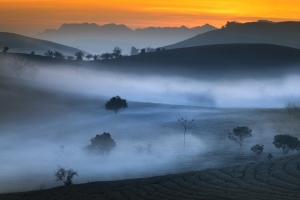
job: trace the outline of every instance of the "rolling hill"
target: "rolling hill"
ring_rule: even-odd
[[[19,53],[28,53],[28,54],[34,50],[35,54],[42,55],[48,50],[57,51],[64,53],[66,55],[74,55],[76,51],[80,51],[76,48],[74,48],[56,43],[44,40],[37,39],[24,36],[12,33],[2,32],[0,32],[0,45],[2,49],[6,46],[10,48],[8,52]]]
[[[191,38],[171,45],[165,46],[166,49],[182,48],[196,46],[216,44],[244,43],[262,43],[273,44],[291,47],[296,48],[300,48],[300,42],[299,38],[300,32],[300,22],[280,22],[276,23],[265,21],[261,21],[257,22],[241,23],[233,22],[229,22],[219,30],[215,30],[205,33],[196,36]]]
[[[299,155],[293,155],[271,160],[246,164],[238,166],[203,170],[178,174],[139,179],[117,181],[95,182],[55,188],[45,190],[17,193],[1,194],[0,198],[4,200],[13,199],[147,199],[151,200],[158,199],[196,199],[211,200],[215,199],[222,200],[258,199],[271,200],[296,200],[300,198],[300,193],[299,189],[300,185]]]

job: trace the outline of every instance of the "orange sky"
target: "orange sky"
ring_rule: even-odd
[[[228,21],[237,21],[242,22],[251,21],[255,21],[259,19],[266,19],[276,21],[300,21],[300,0],[161,0],[157,1],[153,0],[145,0],[141,1],[135,0],[129,0],[125,1],[117,0],[110,1],[96,0],[4,0],[0,0],[0,31],[14,32],[32,35],[47,28],[59,28],[62,23],[80,23],[85,22],[96,23],[100,25],[110,23],[124,24],[134,29],[139,27],[156,26],[179,26],[184,25],[191,27],[208,23],[220,27]]]

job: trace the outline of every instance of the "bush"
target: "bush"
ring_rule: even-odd
[[[73,185],[72,180],[74,176],[78,176],[78,172],[73,170],[74,169],[67,169],[64,167],[62,167],[58,165],[58,169],[55,173],[56,181],[62,181],[65,185],[66,186]]]
[[[111,151],[112,149],[116,147],[116,143],[115,142],[111,137],[110,133],[108,133],[104,132],[104,133],[100,135],[95,135],[97,136],[91,139],[91,144],[86,146],[84,149],[87,153],[89,153],[97,155],[103,155],[101,156],[108,155]]]
[[[281,148],[283,152],[283,154],[287,154],[290,150],[294,150],[298,148],[300,144],[300,142],[297,137],[292,136],[287,134],[280,134],[275,136],[274,135],[274,140],[273,144],[274,144],[276,148],[280,149]]]
[[[258,159],[260,155],[263,151],[264,147],[264,145],[261,145],[257,144],[253,146],[252,145],[251,150],[256,154],[257,158]]]

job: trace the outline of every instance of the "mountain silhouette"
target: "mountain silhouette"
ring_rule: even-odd
[[[211,30],[216,30],[216,28],[208,24],[192,28],[188,28],[184,26],[178,27],[156,27],[140,28],[133,30],[122,24],[118,25],[113,23],[100,26],[94,23],[84,23],[80,24],[64,24],[58,29],[48,29],[43,32],[38,34],[37,38],[49,40],[70,46],[78,46],[82,49],[98,54],[111,51],[113,47],[118,46],[123,49],[125,53],[129,53],[130,48],[134,46],[138,48],[144,48],[150,46],[154,48],[159,46],[171,44]]]
[[[300,42],[299,38],[300,32],[300,22],[280,22],[276,23],[268,21],[260,20],[257,22],[241,23],[233,22],[229,22],[219,30],[214,30],[206,33],[200,34],[192,38],[170,45],[164,47],[167,49],[181,48],[188,47],[205,45],[218,44],[243,43],[262,43],[273,44],[291,47],[296,48],[300,48]]]
[[[70,47],[56,43],[48,41],[32,38],[12,33],[2,32],[0,32],[0,46],[5,47],[5,46],[9,47],[9,51],[7,52],[20,53],[28,53],[28,54],[33,51],[37,54],[40,55],[44,55],[44,54],[47,50],[58,51],[66,55],[73,55],[79,50],[75,48]]]

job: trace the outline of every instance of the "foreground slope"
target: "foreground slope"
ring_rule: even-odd
[[[299,155],[293,155],[272,160],[253,163],[232,167],[213,169],[156,177],[118,181],[102,182],[95,182],[64,187],[60,187],[44,190],[10,194],[4,194],[0,195],[0,199],[206,199],[204,200],[213,199],[260,199],[271,200],[282,199],[295,200],[300,198],[300,193],[299,189],[300,185]]]
[[[167,49],[181,48],[188,47],[205,45],[218,44],[243,43],[264,43],[273,44],[291,47],[296,48],[300,48],[299,33],[300,35],[300,22],[280,22],[276,23],[264,22],[255,22],[243,23],[228,22],[222,29],[216,30],[201,34],[191,38],[165,47]]]
[[[2,32],[0,32],[0,48],[2,48],[6,46],[10,48],[8,52],[19,53],[28,53],[28,54],[33,51],[37,54],[40,55],[44,55],[44,54],[47,50],[58,51],[63,53],[67,55],[73,55],[78,51],[80,51],[76,48],[74,48],[56,43],[44,40],[37,39],[24,36],[12,33]]]

